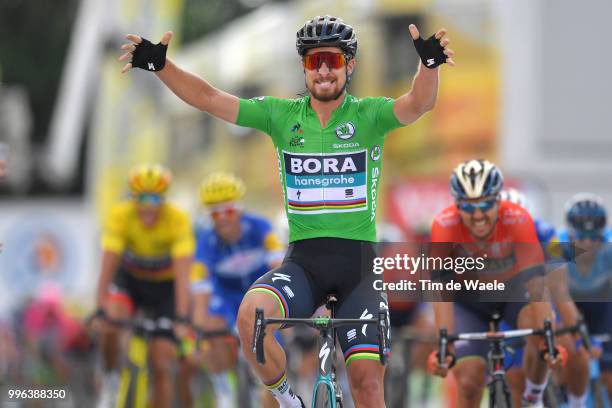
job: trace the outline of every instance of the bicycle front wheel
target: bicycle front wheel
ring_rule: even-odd
[[[335,401],[333,394],[333,391],[328,384],[320,383],[317,387],[315,391],[314,408],[336,408]]]
[[[490,408],[510,408],[512,407],[510,398],[510,394],[505,383],[502,379],[495,379],[491,388],[490,403]]]

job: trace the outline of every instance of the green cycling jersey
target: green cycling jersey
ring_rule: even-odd
[[[347,93],[344,101],[333,113],[326,127],[322,129],[317,115],[310,105],[310,96],[294,99],[282,99],[268,96],[249,99],[241,99],[237,124],[261,130],[271,136],[277,155],[279,172],[284,194],[285,207],[289,223],[289,242],[311,238],[332,237],[376,242],[376,228],[375,223],[378,191],[380,183],[382,155],[385,133],[402,125],[393,112],[394,99],[381,97],[356,98]]]

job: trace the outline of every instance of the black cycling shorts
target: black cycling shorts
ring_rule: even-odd
[[[127,303],[131,311],[141,310],[149,318],[156,320],[162,318],[174,319],[175,312],[174,280],[164,281],[159,282],[142,280],[134,277],[124,269],[120,268],[116,274],[110,289],[109,298],[116,301],[122,301]],[[173,340],[174,336],[172,330],[161,329],[153,333],[154,337],[166,337]]]
[[[315,238],[293,242],[289,247],[282,265],[259,278],[250,288],[249,292],[269,293],[277,300],[282,317],[308,318],[325,302],[328,294],[335,294],[337,298],[336,318],[376,318],[381,307],[388,310],[387,293],[374,289],[374,280],[381,278],[372,272],[373,260],[376,256],[374,243],[369,242],[336,238]],[[337,335],[347,366],[355,360],[379,360],[377,331],[375,324],[350,326],[342,326],[337,329]]]

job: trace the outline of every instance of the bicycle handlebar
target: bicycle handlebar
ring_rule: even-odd
[[[448,334],[446,328],[440,328],[438,343],[438,361],[441,368],[446,368],[445,359],[448,354],[448,345],[458,340],[483,341],[499,341],[504,339],[524,337],[532,335],[544,336],[546,347],[543,354],[549,354],[555,358],[558,353],[555,344],[554,337],[570,330],[566,329],[553,330],[551,320],[545,319],[543,329],[523,329],[503,331],[477,332],[468,333]]]
[[[108,323],[114,326],[127,329],[141,330],[147,333],[151,333],[157,330],[173,330],[173,319],[163,317],[155,319],[143,317],[139,317],[130,319],[115,319],[104,316],[103,319]]]
[[[341,319],[325,317],[303,318],[265,318],[263,309],[257,308],[255,312],[255,319],[252,346],[252,351],[256,356],[257,363],[265,364],[265,359],[263,343],[265,335],[265,325],[272,324],[305,325],[317,329],[322,330],[334,327],[359,324],[376,324],[377,328],[377,334],[379,341],[379,357],[382,365],[386,364],[387,358],[385,352],[387,345],[385,333],[387,329],[387,312],[383,309],[380,310],[377,318],[367,319],[359,319],[351,318]]]

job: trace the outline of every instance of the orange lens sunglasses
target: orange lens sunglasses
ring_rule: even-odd
[[[319,52],[304,56],[303,61],[305,69],[310,70],[318,70],[324,62],[329,69],[337,69],[341,68],[345,66],[347,62],[345,55],[341,53],[325,52]]]

